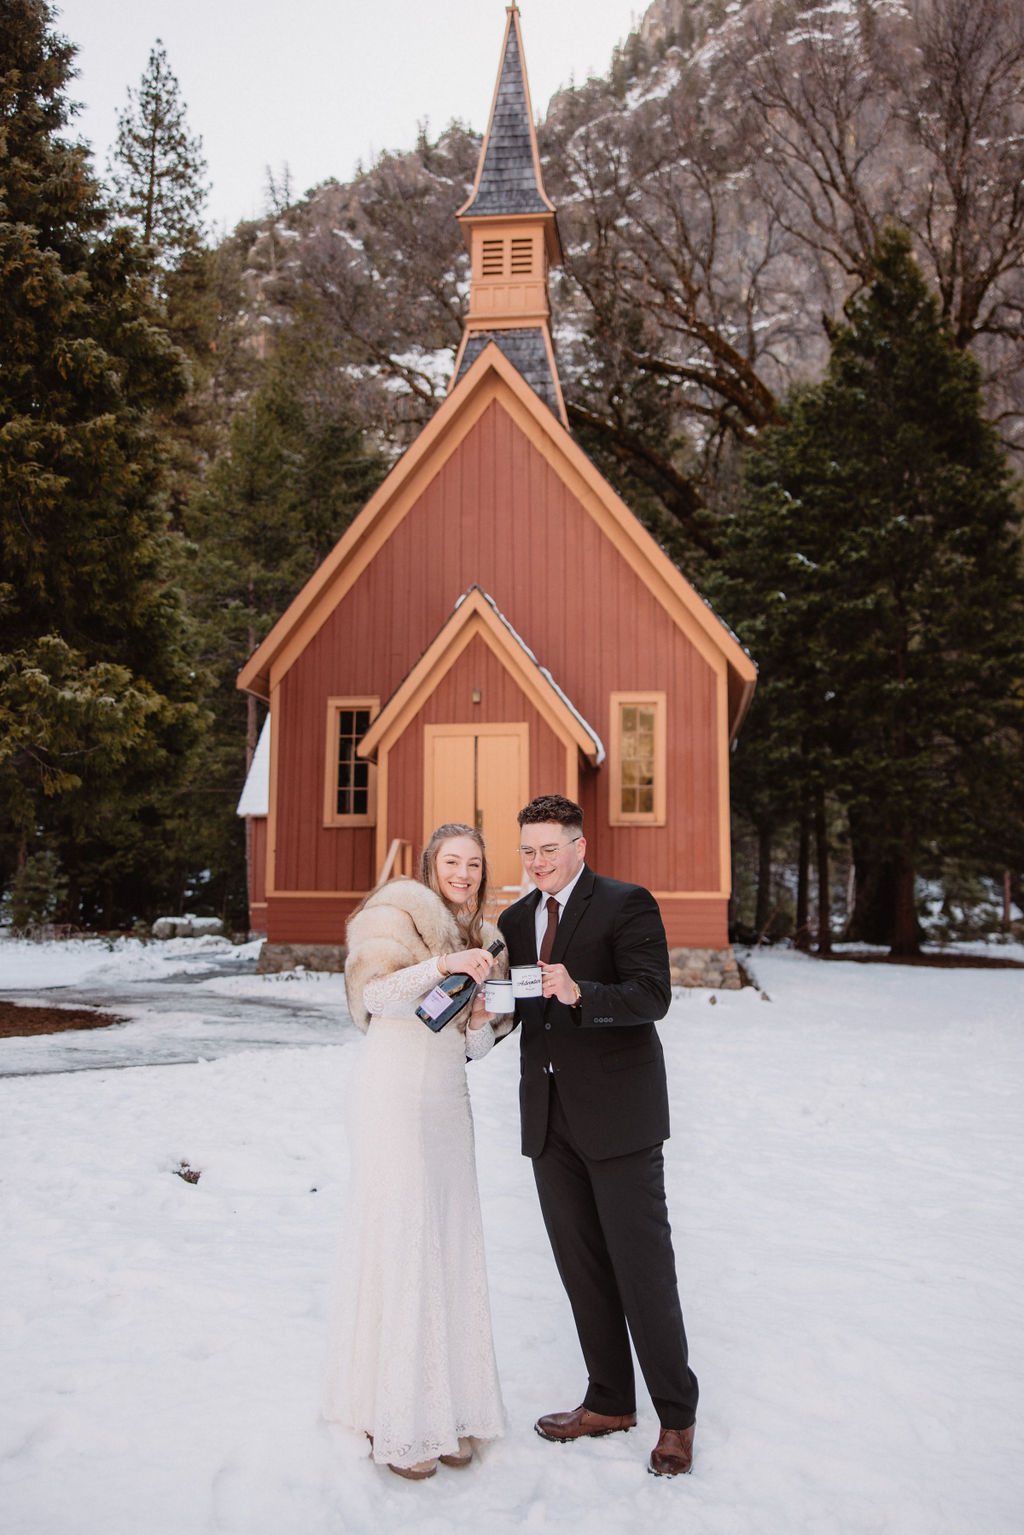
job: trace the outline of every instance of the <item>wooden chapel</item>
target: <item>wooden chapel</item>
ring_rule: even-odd
[[[510,4],[490,118],[471,195],[457,215],[472,259],[469,311],[448,397],[240,672],[238,685],[266,702],[270,711],[239,807],[250,826],[250,926],[267,935],[261,966],[341,967],[346,916],[381,878],[412,869],[429,830],[445,820],[474,824],[484,832],[498,902],[517,898],[521,885],[516,811],[537,793],[564,793],[584,806],[589,862],[600,872],[645,884],[659,901],[675,965],[674,978],[738,984],[727,937],[730,884],[729,750],[755,687],[756,669],[748,655],[579,448],[569,432],[551,336],[547,273],[562,258],[556,216],[543,186],[516,4]]]

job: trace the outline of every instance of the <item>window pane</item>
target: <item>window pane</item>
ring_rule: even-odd
[[[338,710],[338,764],[336,810],[339,815],[366,813],[367,804],[368,765],[356,757],[356,744],[370,724],[368,709],[343,708]]]
[[[625,816],[648,817],[656,814],[656,728],[659,707],[652,703],[623,703],[619,704],[620,796],[620,813]]]

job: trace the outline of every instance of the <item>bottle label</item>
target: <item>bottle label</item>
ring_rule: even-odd
[[[425,996],[419,1006],[421,1011],[427,1014],[429,1018],[436,1019],[451,1005],[452,999],[441,987],[437,986]]]

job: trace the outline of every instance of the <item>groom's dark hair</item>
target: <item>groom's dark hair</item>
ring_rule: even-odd
[[[553,823],[582,832],[583,810],[578,804],[561,795],[554,794],[536,797],[519,812],[517,819],[520,827],[528,824]]]

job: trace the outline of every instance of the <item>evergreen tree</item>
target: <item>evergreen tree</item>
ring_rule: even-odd
[[[0,0],[0,328],[6,349],[0,380],[0,714],[2,718],[0,882],[39,847],[55,854],[67,874],[69,914],[75,920],[122,920],[159,897],[162,887],[160,828],[199,726],[181,603],[168,582],[168,542],[161,505],[162,453],[152,414],[180,397],[185,387],[184,362],[152,310],[149,261],[125,228],[109,232],[85,149],[59,137],[70,117],[65,95],[75,49],[51,31],[52,11],[43,0]]]
[[[156,40],[138,90],[128,89],[129,105],[119,116],[117,141],[109,169],[118,214],[129,221],[163,266],[173,265],[192,246],[201,243],[206,168],[200,136],[190,136],[177,78],[170,68],[162,42]]]
[[[236,414],[230,430],[229,450],[220,456],[184,514],[192,552],[184,577],[200,636],[199,665],[215,724],[203,743],[194,776],[191,864],[209,870],[206,893],[211,903],[235,918],[243,918],[246,904],[243,828],[234,812],[259,729],[258,705],[236,689],[236,674],[375,489],[387,467],[381,456],[367,448],[353,417],[349,388],[335,352],[298,314],[295,325],[279,341],[247,407]]]
[[[826,379],[790,400],[787,425],[767,431],[748,465],[745,512],[731,527],[728,551],[732,577],[721,589],[730,613],[748,610],[740,632],[763,666],[762,737],[745,742],[769,781],[796,801],[803,786],[836,791],[847,810],[857,871],[857,902],[850,934],[912,954],[918,947],[913,881],[923,854],[970,854],[984,825],[989,852],[1019,843],[1019,799],[1015,826],[1004,821],[1024,719],[1019,680],[1024,662],[1020,522],[994,431],[982,415],[977,366],[957,345],[911,256],[909,237],[890,229],[876,245],[874,281],[847,306],[847,324],[835,331]]]

